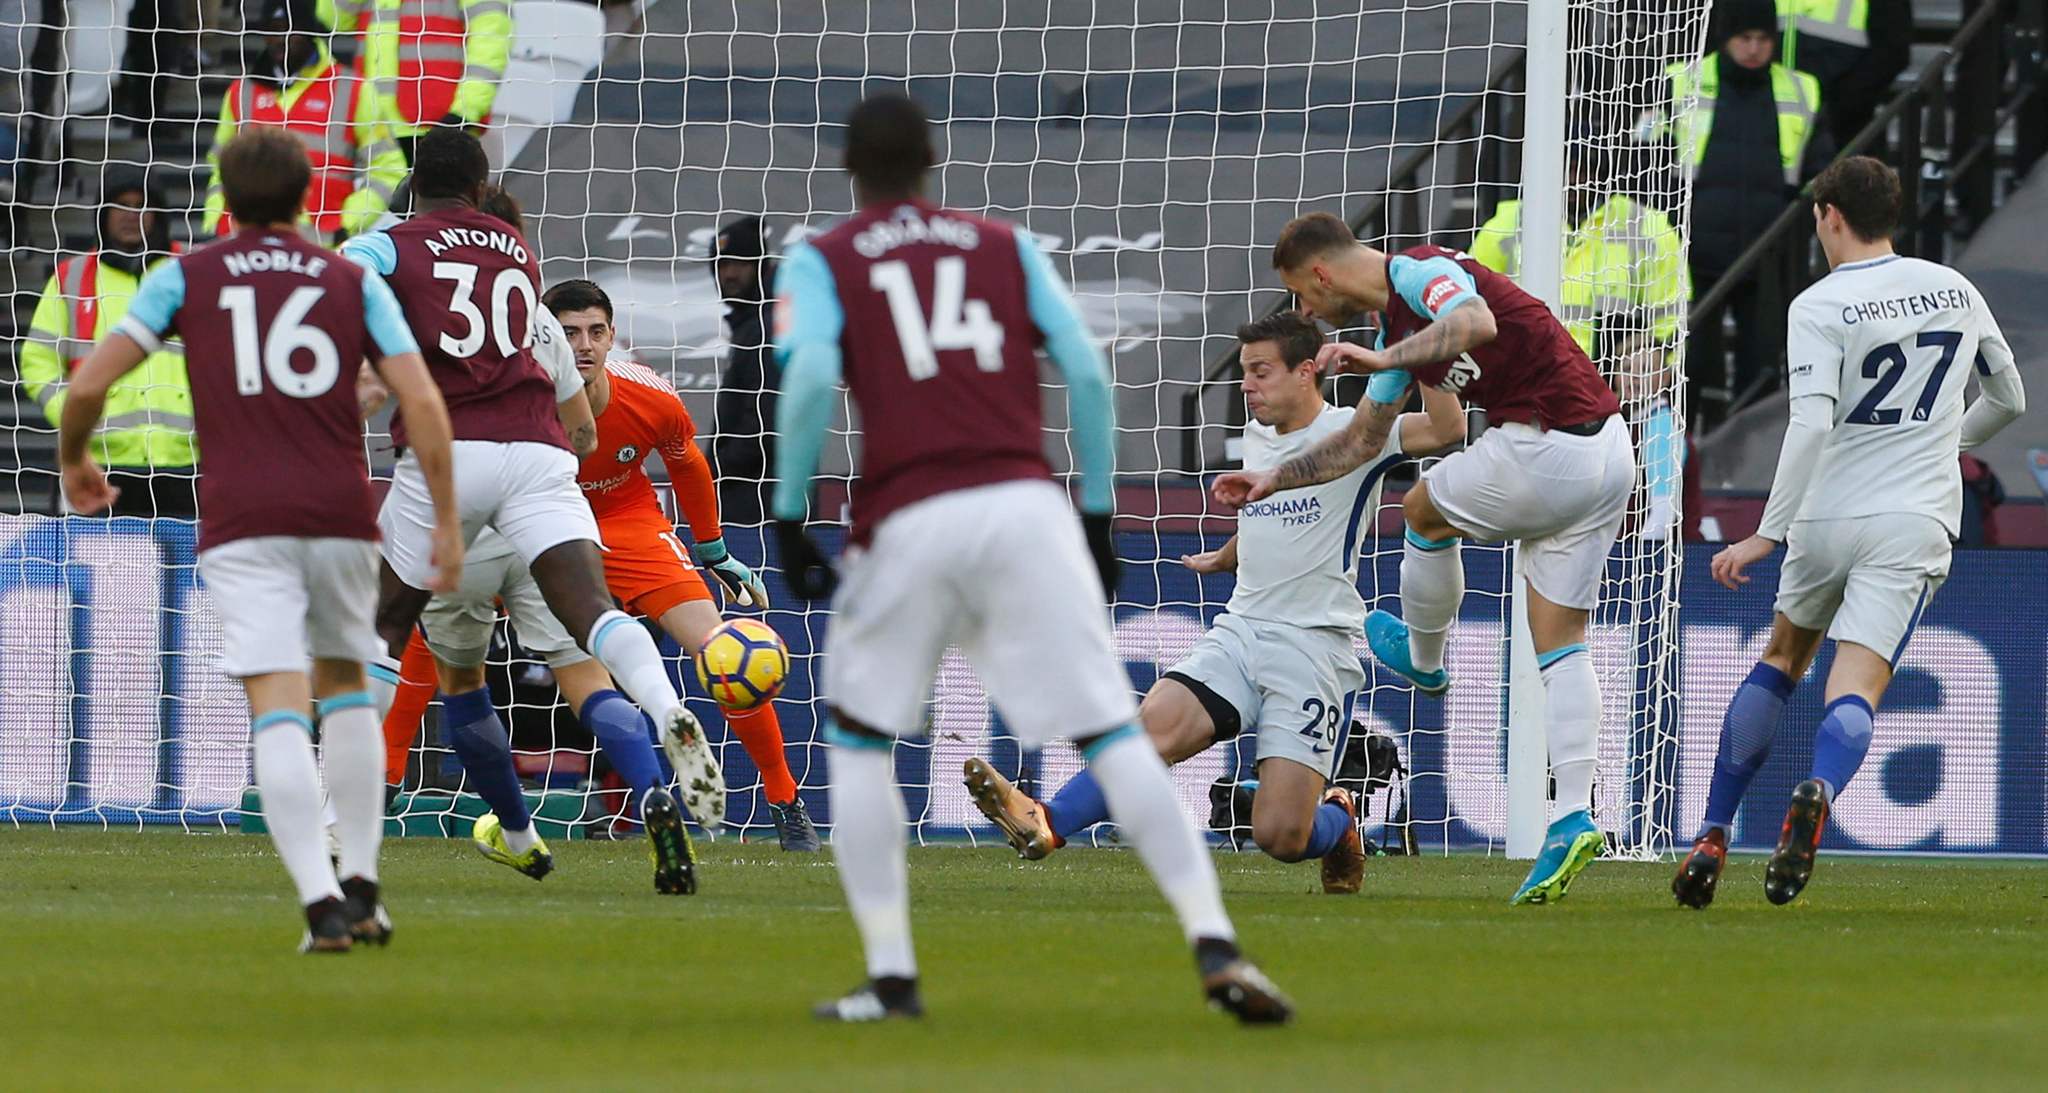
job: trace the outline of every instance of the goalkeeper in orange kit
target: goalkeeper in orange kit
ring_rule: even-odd
[[[614,339],[612,303],[602,289],[588,280],[571,280],[552,287],[542,298],[566,331],[598,427],[598,448],[581,461],[578,478],[601,531],[607,588],[627,611],[655,621],[693,657],[722,617],[705,582],[663,510],[642,465],[647,456],[659,450],[694,540],[696,558],[718,581],[729,603],[766,609],[766,587],[746,565],[730,555],[723,542],[715,484],[709,464],[695,443],[696,428],[674,387],[643,365],[607,360]],[[751,709],[723,708],[725,719],[761,772],[765,796],[783,850],[818,850],[819,841],[787,764],[780,724],[771,702]]]
[[[759,577],[727,551],[722,540],[715,486],[708,462],[695,445],[695,426],[675,390],[651,370],[637,364],[606,360],[614,338],[610,300],[595,283],[578,280],[556,285],[543,298],[566,332],[598,426],[598,448],[579,465],[579,482],[599,524],[607,588],[627,611],[654,620],[692,656],[722,619],[709,589],[669,521],[642,466],[647,455],[660,451],[695,541],[696,555],[718,580],[728,600],[765,609],[768,598]],[[727,722],[761,772],[763,788],[782,849],[799,851],[819,850],[819,840],[787,764],[779,721],[771,702],[752,709],[723,709]],[[403,774],[407,749],[433,692],[434,658],[417,633],[402,662],[400,695],[386,723],[387,781],[396,783]]]

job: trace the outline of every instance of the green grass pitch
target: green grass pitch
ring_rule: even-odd
[[[1495,857],[1375,859],[1360,897],[1323,897],[1313,865],[1284,866],[1250,853],[1217,858],[1246,947],[1296,999],[1301,1017],[1288,1029],[1243,1030],[1203,1008],[1173,922],[1132,853],[1075,849],[1031,865],[998,848],[913,850],[911,870],[928,1016],[924,1023],[848,1028],[813,1024],[806,1007],[860,979],[860,965],[830,859],[723,841],[708,850],[697,897],[655,896],[640,844],[561,843],[556,874],[539,884],[476,857],[464,840],[387,841],[385,879],[398,932],[391,948],[318,958],[295,955],[300,919],[266,838],[236,835],[0,829],[0,1035],[6,1088],[471,1088],[900,1089],[917,1088],[1190,1089],[1403,1088],[2037,1088],[2048,1068],[2048,867],[2035,863],[1824,858],[1812,888],[1789,909],[1764,902],[1759,858],[1736,859],[1709,913],[1675,908],[1665,864],[1595,863],[1560,905],[1512,909],[1505,902],[1523,868]]]

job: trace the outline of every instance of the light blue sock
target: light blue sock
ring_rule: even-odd
[[[1830,804],[1854,776],[1866,755],[1871,741],[1874,711],[1865,699],[1857,695],[1845,695],[1827,704],[1817,735],[1811,777],[1820,780],[1826,788]]]
[[[1108,804],[1092,772],[1085,769],[1062,787],[1050,801],[1045,802],[1048,818],[1056,834],[1062,839],[1068,839],[1091,826],[1108,820],[1110,815]]]
[[[1719,827],[1730,834],[1737,808],[1750,782],[1766,760],[1784,704],[1795,688],[1795,682],[1773,665],[1758,663],[1732,698],[1724,716],[1704,821],[1697,836],[1704,836],[1710,828]]]
[[[497,816],[506,831],[522,831],[531,826],[531,817],[511,755],[508,733],[493,706],[487,687],[467,693],[441,696],[450,743],[462,761],[469,782]]]
[[[578,712],[579,721],[596,737],[613,767],[632,790],[632,804],[635,809],[646,791],[661,783],[661,768],[647,730],[647,722],[638,708],[634,706],[618,691],[607,689],[593,693]]]

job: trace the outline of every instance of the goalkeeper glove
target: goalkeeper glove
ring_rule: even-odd
[[[1112,514],[1098,514],[1083,514],[1081,518],[1088,547],[1101,580],[1105,594],[1114,602],[1121,563],[1116,554],[1112,528],[1114,518]]]
[[[794,592],[800,599],[813,600],[830,597],[837,585],[837,575],[831,563],[818,548],[806,531],[802,520],[778,519],[775,523],[775,530],[786,579]]]
[[[759,576],[743,563],[732,557],[721,537],[712,540],[698,542],[695,547],[700,560],[709,568],[724,592],[728,602],[736,602],[742,606],[757,606],[764,610],[771,605],[764,585]]]

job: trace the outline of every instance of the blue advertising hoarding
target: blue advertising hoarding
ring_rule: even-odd
[[[247,716],[237,688],[219,674],[219,626],[194,564],[192,527],[175,521],[0,518],[0,815],[18,821],[231,823],[247,776]],[[2048,854],[2048,805],[2043,693],[2048,660],[2048,551],[1962,551],[1904,656],[1860,777],[1837,805],[1828,844],[1870,850]],[[1604,826],[1689,835],[1702,811],[1722,709],[1767,639],[1776,561],[1763,564],[1743,592],[1722,590],[1705,576],[1711,547],[1687,547],[1679,639],[1667,664],[1645,664],[1645,624],[1659,598],[1642,577],[1597,618],[1592,642],[1606,702],[1598,806]],[[1398,742],[1408,766],[1408,835],[1423,848],[1500,846],[1505,834],[1504,551],[1467,549],[1468,597],[1448,655],[1456,685],[1446,701],[1419,699],[1378,672],[1360,719]],[[1051,787],[1080,769],[1079,755],[1062,744],[1030,757],[1017,751],[965,662],[949,654],[935,686],[929,737],[898,749],[898,770],[911,815],[926,836],[980,827],[956,775],[966,756],[980,754]],[[1115,616],[1117,643],[1138,691],[1185,653],[1228,599],[1230,579],[1194,575],[1176,560],[1206,544],[1194,534],[1127,533],[1119,545],[1127,562]],[[780,707],[793,769],[823,821],[826,765],[813,683],[828,613],[801,605],[771,578],[776,607],[767,617],[790,646],[795,667]],[[1769,846],[1791,785],[1807,773],[1826,655],[1788,705],[1775,749],[1738,820],[1738,845]],[[1190,812],[1206,815],[1208,785],[1246,762],[1235,746],[1219,746],[1175,770]],[[1375,543],[1363,578],[1369,598],[1394,607],[1398,544]],[[752,771],[735,742],[725,750],[737,786],[749,784]],[[1646,681],[1663,671],[1679,696],[1660,705]],[[734,531],[736,553],[759,559],[758,536]]]

